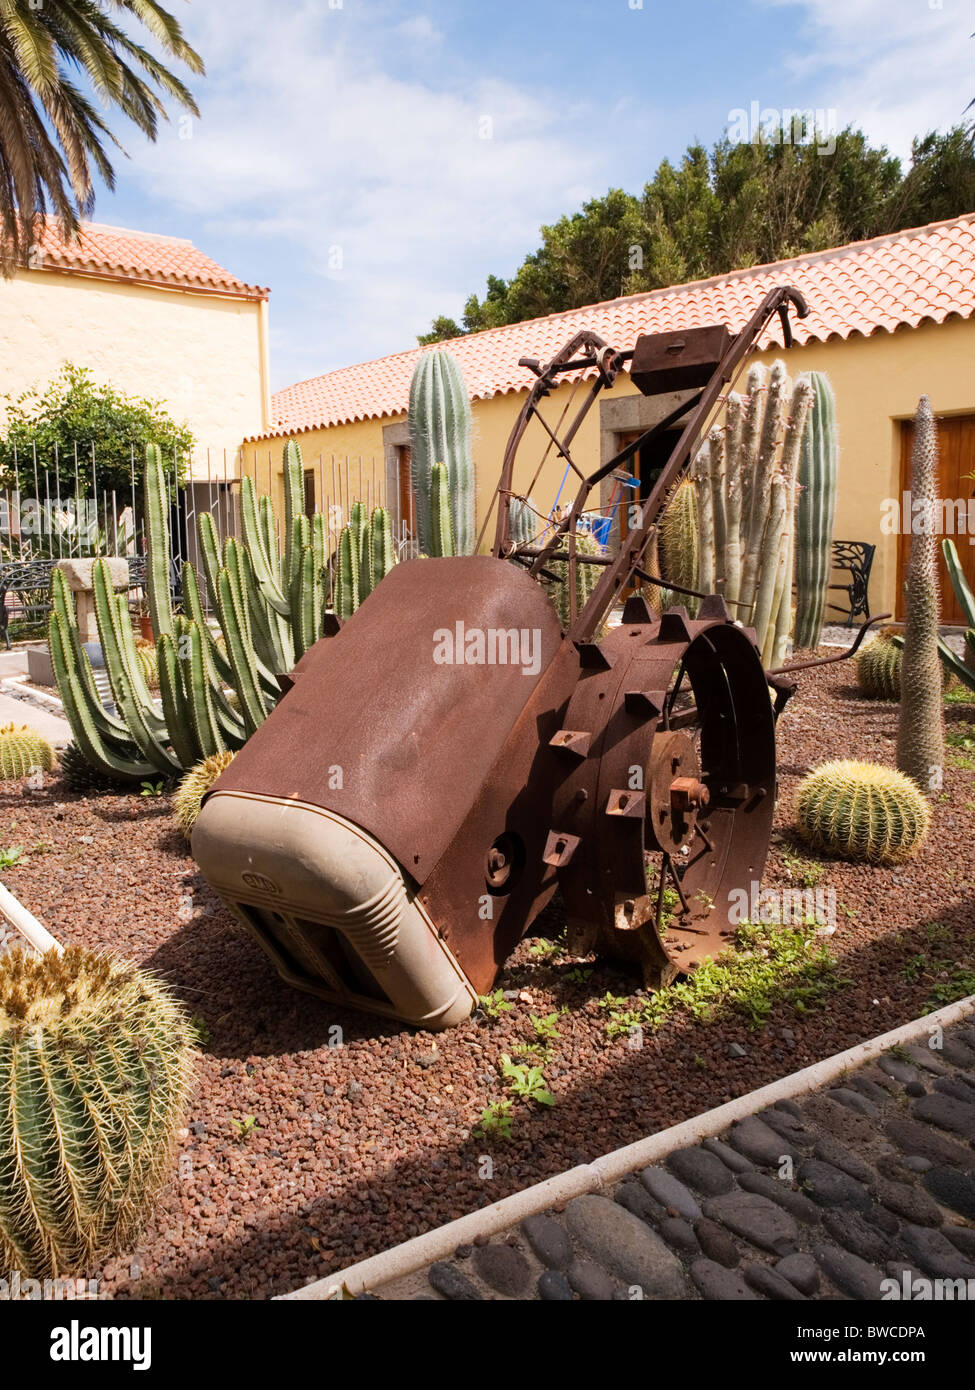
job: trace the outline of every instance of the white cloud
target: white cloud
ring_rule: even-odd
[[[909,158],[912,137],[960,123],[965,106],[975,93],[975,15],[967,0],[944,0],[943,5],[931,5],[928,0],[761,0],[771,8],[787,8],[801,11],[796,48],[788,61],[788,71],[806,92],[812,91],[816,107],[835,107],[838,126],[850,124],[863,128],[872,141],[885,144],[905,161]]]
[[[221,231],[283,244],[307,280],[310,321],[303,326],[301,360],[306,373],[407,347],[437,312],[460,312],[466,294],[483,283],[486,272],[513,268],[537,239],[538,227],[605,187],[601,186],[598,126],[585,143],[556,119],[557,104],[502,81],[465,74],[434,57],[438,32],[423,18],[384,26],[381,9],[371,8],[369,20],[307,0],[273,12],[260,0],[238,0],[231,23],[208,7],[194,8],[190,39],[207,60],[210,76],[197,85],[202,115],[187,141],[168,128],[129,171],[153,196]],[[318,344],[318,364],[307,367],[307,344]],[[282,348],[272,362],[276,381],[282,378]],[[341,268],[335,267],[333,247],[341,250]]]

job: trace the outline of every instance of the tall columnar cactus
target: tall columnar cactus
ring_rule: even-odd
[[[531,498],[525,499],[513,497],[510,504],[509,519],[509,532],[511,541],[517,546],[527,546],[532,544],[538,529],[538,518]]]
[[[664,578],[684,588],[697,588],[700,558],[700,540],[698,499],[695,481],[686,477],[679,483],[662,514],[660,525],[661,552],[660,561]],[[689,607],[695,602],[681,597],[680,602]]]
[[[37,959],[16,948],[0,958],[0,1266],[37,1277],[78,1273],[131,1245],[171,1169],[176,1140],[192,1081],[191,1036],[184,1013],[155,976],[115,958],[72,947]]]
[[[416,507],[418,538],[421,552],[435,556],[433,501],[433,470],[436,463],[444,463],[447,467],[454,555],[473,554],[476,539],[475,520],[475,481],[471,442],[471,412],[468,392],[458,361],[449,351],[438,349],[424,352],[418,360],[411,383],[409,405],[409,423],[411,442],[411,481]]]
[[[563,628],[568,628],[571,621],[571,599],[569,581],[569,560],[559,560],[545,566],[556,577],[550,588],[550,593]],[[595,588],[600,576],[600,566],[578,563],[575,567],[576,572],[575,595],[575,613],[579,613]],[[603,555],[604,549],[588,530],[578,530],[575,535],[576,553],[584,555]]]
[[[723,593],[741,623],[755,628],[757,645],[767,668],[783,663],[792,624],[792,579],[795,555],[795,516],[799,490],[800,450],[815,389],[808,377],[801,377],[791,386],[783,363],[777,360],[769,373],[758,363],[749,371],[747,401],[733,391],[728,397],[723,428],[713,428],[694,461],[689,475],[697,496],[694,520],[685,519],[685,531],[694,528],[694,540],[684,543],[688,553],[697,545],[696,575],[680,579],[668,559],[667,513],[662,520],[663,573],[686,587]]]
[[[809,374],[813,398],[802,436],[798,503],[796,519],[795,576],[797,595],[795,641],[797,647],[814,648],[819,645],[825,615],[838,478],[839,456],[835,414],[835,398],[827,377],[818,371]]]
[[[926,801],[910,778],[888,767],[852,761],[836,761],[817,768],[802,781],[797,793],[797,828],[804,839],[815,847],[838,857],[877,864],[897,863],[911,857],[918,850],[926,835],[931,813]]]
[[[376,508],[367,520],[364,508],[353,507],[350,523],[340,532],[335,577],[334,612],[343,621],[349,618],[389,571],[396,561],[390,513],[384,508]]]
[[[448,468],[445,463],[435,463],[432,470],[431,491],[431,555],[438,557],[447,557],[455,554]]]
[[[11,723],[0,728],[0,780],[17,780],[25,778],[37,771],[50,771],[54,765],[54,751],[51,744],[27,725],[17,726]]]
[[[906,586],[906,607],[901,678],[901,698],[897,745],[897,767],[913,779],[924,793],[940,788],[944,761],[944,730],[941,675],[938,650],[940,613],[937,562],[936,512],[938,449],[936,425],[929,398],[925,394],[920,400],[915,420],[911,489],[914,504],[921,503],[918,529],[912,532]]]

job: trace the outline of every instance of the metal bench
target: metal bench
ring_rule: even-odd
[[[0,566],[0,634],[4,641],[6,650],[10,650],[9,623],[14,610],[17,617],[39,620],[49,612],[51,574],[58,561],[53,559],[18,560]],[[144,588],[146,584],[146,555],[128,556],[129,588]],[[7,601],[8,594],[15,597],[14,609],[8,608]]]
[[[869,620],[870,615],[868,591],[869,579],[876,547],[866,542],[834,540],[832,544],[832,568],[848,572],[850,576],[849,582],[830,584],[828,589],[841,591],[847,595],[848,605],[847,626],[851,626],[855,618],[862,616]],[[835,612],[844,613],[847,609],[836,604],[827,604],[828,608]]]

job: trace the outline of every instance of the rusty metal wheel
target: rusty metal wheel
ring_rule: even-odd
[[[622,624],[589,653],[590,664],[569,703],[562,731],[551,741],[565,759],[566,771],[555,800],[555,822],[563,847],[551,846],[567,908],[572,946],[640,963],[646,985],[655,987],[715,956],[735,933],[736,909],[762,877],[771,828],[775,788],[774,718],[766,679],[752,637],[730,620],[721,600],[706,600],[696,621],[675,608],[656,621],[638,596],[627,603]]]

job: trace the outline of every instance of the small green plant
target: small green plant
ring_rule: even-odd
[[[975,994],[975,968],[957,963],[947,967],[947,978],[932,985],[923,1013],[930,1013],[946,1005]]]
[[[826,872],[826,865],[810,859],[803,854],[796,852],[783,844],[781,851],[781,855],[784,867],[790,879],[797,881],[807,888],[813,888],[822,882]]]
[[[540,939],[529,947],[528,954],[533,958],[539,960],[551,959],[559,954],[562,948],[560,942],[544,939]]]
[[[545,1016],[541,1017],[529,1014],[529,1019],[537,1040],[547,1045],[557,1040],[561,1034],[557,1025],[558,1013],[553,1012]]]
[[[555,1097],[548,1089],[541,1067],[514,1063],[509,1055],[503,1054],[500,1060],[501,1073],[508,1082],[509,1088],[514,1095],[544,1106],[553,1106],[557,1102]]]
[[[592,968],[575,967],[566,972],[565,979],[573,984],[580,985],[587,983],[590,979],[593,973]]]
[[[243,1142],[256,1130],[262,1128],[254,1115],[250,1115],[241,1120],[232,1120],[233,1125],[237,1131],[238,1142]]]
[[[200,1014],[194,1014],[190,1017],[189,1024],[194,1036],[197,1047],[201,1049],[208,1047],[211,1042],[211,1030],[205,1019]]]
[[[23,857],[23,850],[21,846],[12,846],[5,849],[0,849],[0,870],[6,869],[11,867],[18,863]]]
[[[52,842],[44,841],[38,841],[27,851],[31,855],[41,855],[54,852],[55,848]]]
[[[505,1000],[503,989],[499,988],[493,992],[478,998],[478,1003],[481,1010],[489,1019],[496,1020],[500,1018],[503,1013],[511,1011],[512,1007],[511,1003]]]
[[[158,797],[163,794],[164,784],[162,780],[155,782],[146,780],[141,783],[141,788],[140,795],[143,797]]]
[[[487,1105],[482,1109],[480,1123],[473,1131],[474,1137],[493,1141],[511,1139],[514,1119],[510,1112],[513,1103],[510,1097]]]
[[[639,999],[634,1007],[631,1000],[607,994],[599,1005],[610,1013],[605,1032],[612,1038],[628,1035],[637,1027],[654,1031],[675,1014],[685,1014],[698,1021],[709,1022],[722,1007],[742,1015],[752,1029],[760,1028],[777,1003],[789,1004],[799,1015],[824,1006],[829,993],[850,983],[838,975],[838,963],[825,941],[817,937],[814,928],[745,923],[739,927],[735,941],[714,960],[706,960],[684,981]]]
[[[899,1043],[893,1045],[887,1049],[887,1055],[908,1064],[912,1062],[911,1056],[904,1045]]]

